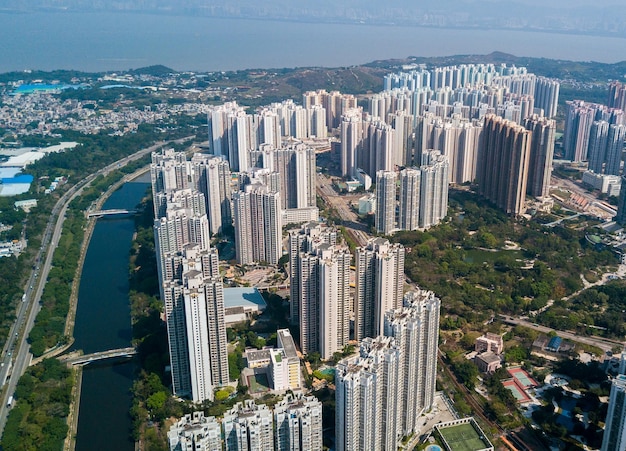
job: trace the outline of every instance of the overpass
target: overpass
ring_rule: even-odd
[[[57,357],[62,361],[69,365],[84,365],[108,359],[117,358],[129,358],[138,353],[135,347],[129,347],[127,348],[123,348],[104,351],[88,354],[81,355],[71,354]]]
[[[87,215],[88,218],[99,218],[105,216],[125,215],[136,214],[138,210],[120,209],[109,209],[107,210],[98,210],[89,212]]]

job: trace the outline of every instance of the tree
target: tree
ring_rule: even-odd
[[[149,410],[155,412],[161,410],[165,404],[166,400],[167,400],[168,396],[167,392],[160,391],[153,394],[148,398],[146,403]]]
[[[476,383],[476,379],[479,373],[477,367],[473,363],[466,360],[461,360],[453,362],[452,368],[457,377],[469,390],[474,390]]]
[[[528,350],[520,346],[515,346],[510,348],[505,351],[505,359],[506,363],[519,363],[525,360],[528,356]]]
[[[236,351],[228,355],[229,375],[232,380],[237,380],[239,377],[244,367],[245,369],[245,362],[242,355],[240,351]]]

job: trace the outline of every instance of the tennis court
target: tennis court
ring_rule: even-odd
[[[511,376],[517,380],[522,387],[526,388],[532,387],[536,387],[539,385],[526,371],[521,368],[512,368],[507,370]]]
[[[522,403],[529,402],[532,400],[526,392],[524,388],[516,379],[506,381],[502,382],[503,386],[510,390],[517,402]]]
[[[474,429],[473,425],[469,423],[465,423],[438,429],[440,434],[451,451],[475,451],[490,448],[491,444],[484,441],[482,436]]]

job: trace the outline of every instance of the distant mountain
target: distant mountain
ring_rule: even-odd
[[[177,73],[177,71],[166,66],[162,65],[153,65],[151,66],[135,69],[128,71],[129,73],[139,75],[145,75],[162,76],[170,74]]]
[[[610,80],[617,80],[626,81],[626,61],[615,63],[606,63],[562,60],[556,59],[525,57],[520,57],[502,52],[493,52],[486,55],[458,55],[439,57],[419,57],[413,56],[402,59],[375,61],[364,66],[379,68],[396,68],[409,64],[423,64],[429,67],[464,64],[485,63],[514,65],[527,67],[530,72],[547,77],[576,80],[580,82],[606,82]]]

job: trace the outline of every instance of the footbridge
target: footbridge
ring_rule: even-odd
[[[87,217],[90,218],[98,218],[106,216],[129,215],[136,214],[138,210],[122,209],[110,209],[106,210],[100,210],[92,211],[88,212]]]
[[[129,358],[137,354],[137,351],[135,347],[130,347],[126,348],[122,348],[104,351],[88,354],[81,354],[73,353],[58,357],[62,361],[70,365],[84,365],[108,359],[117,358]]]

